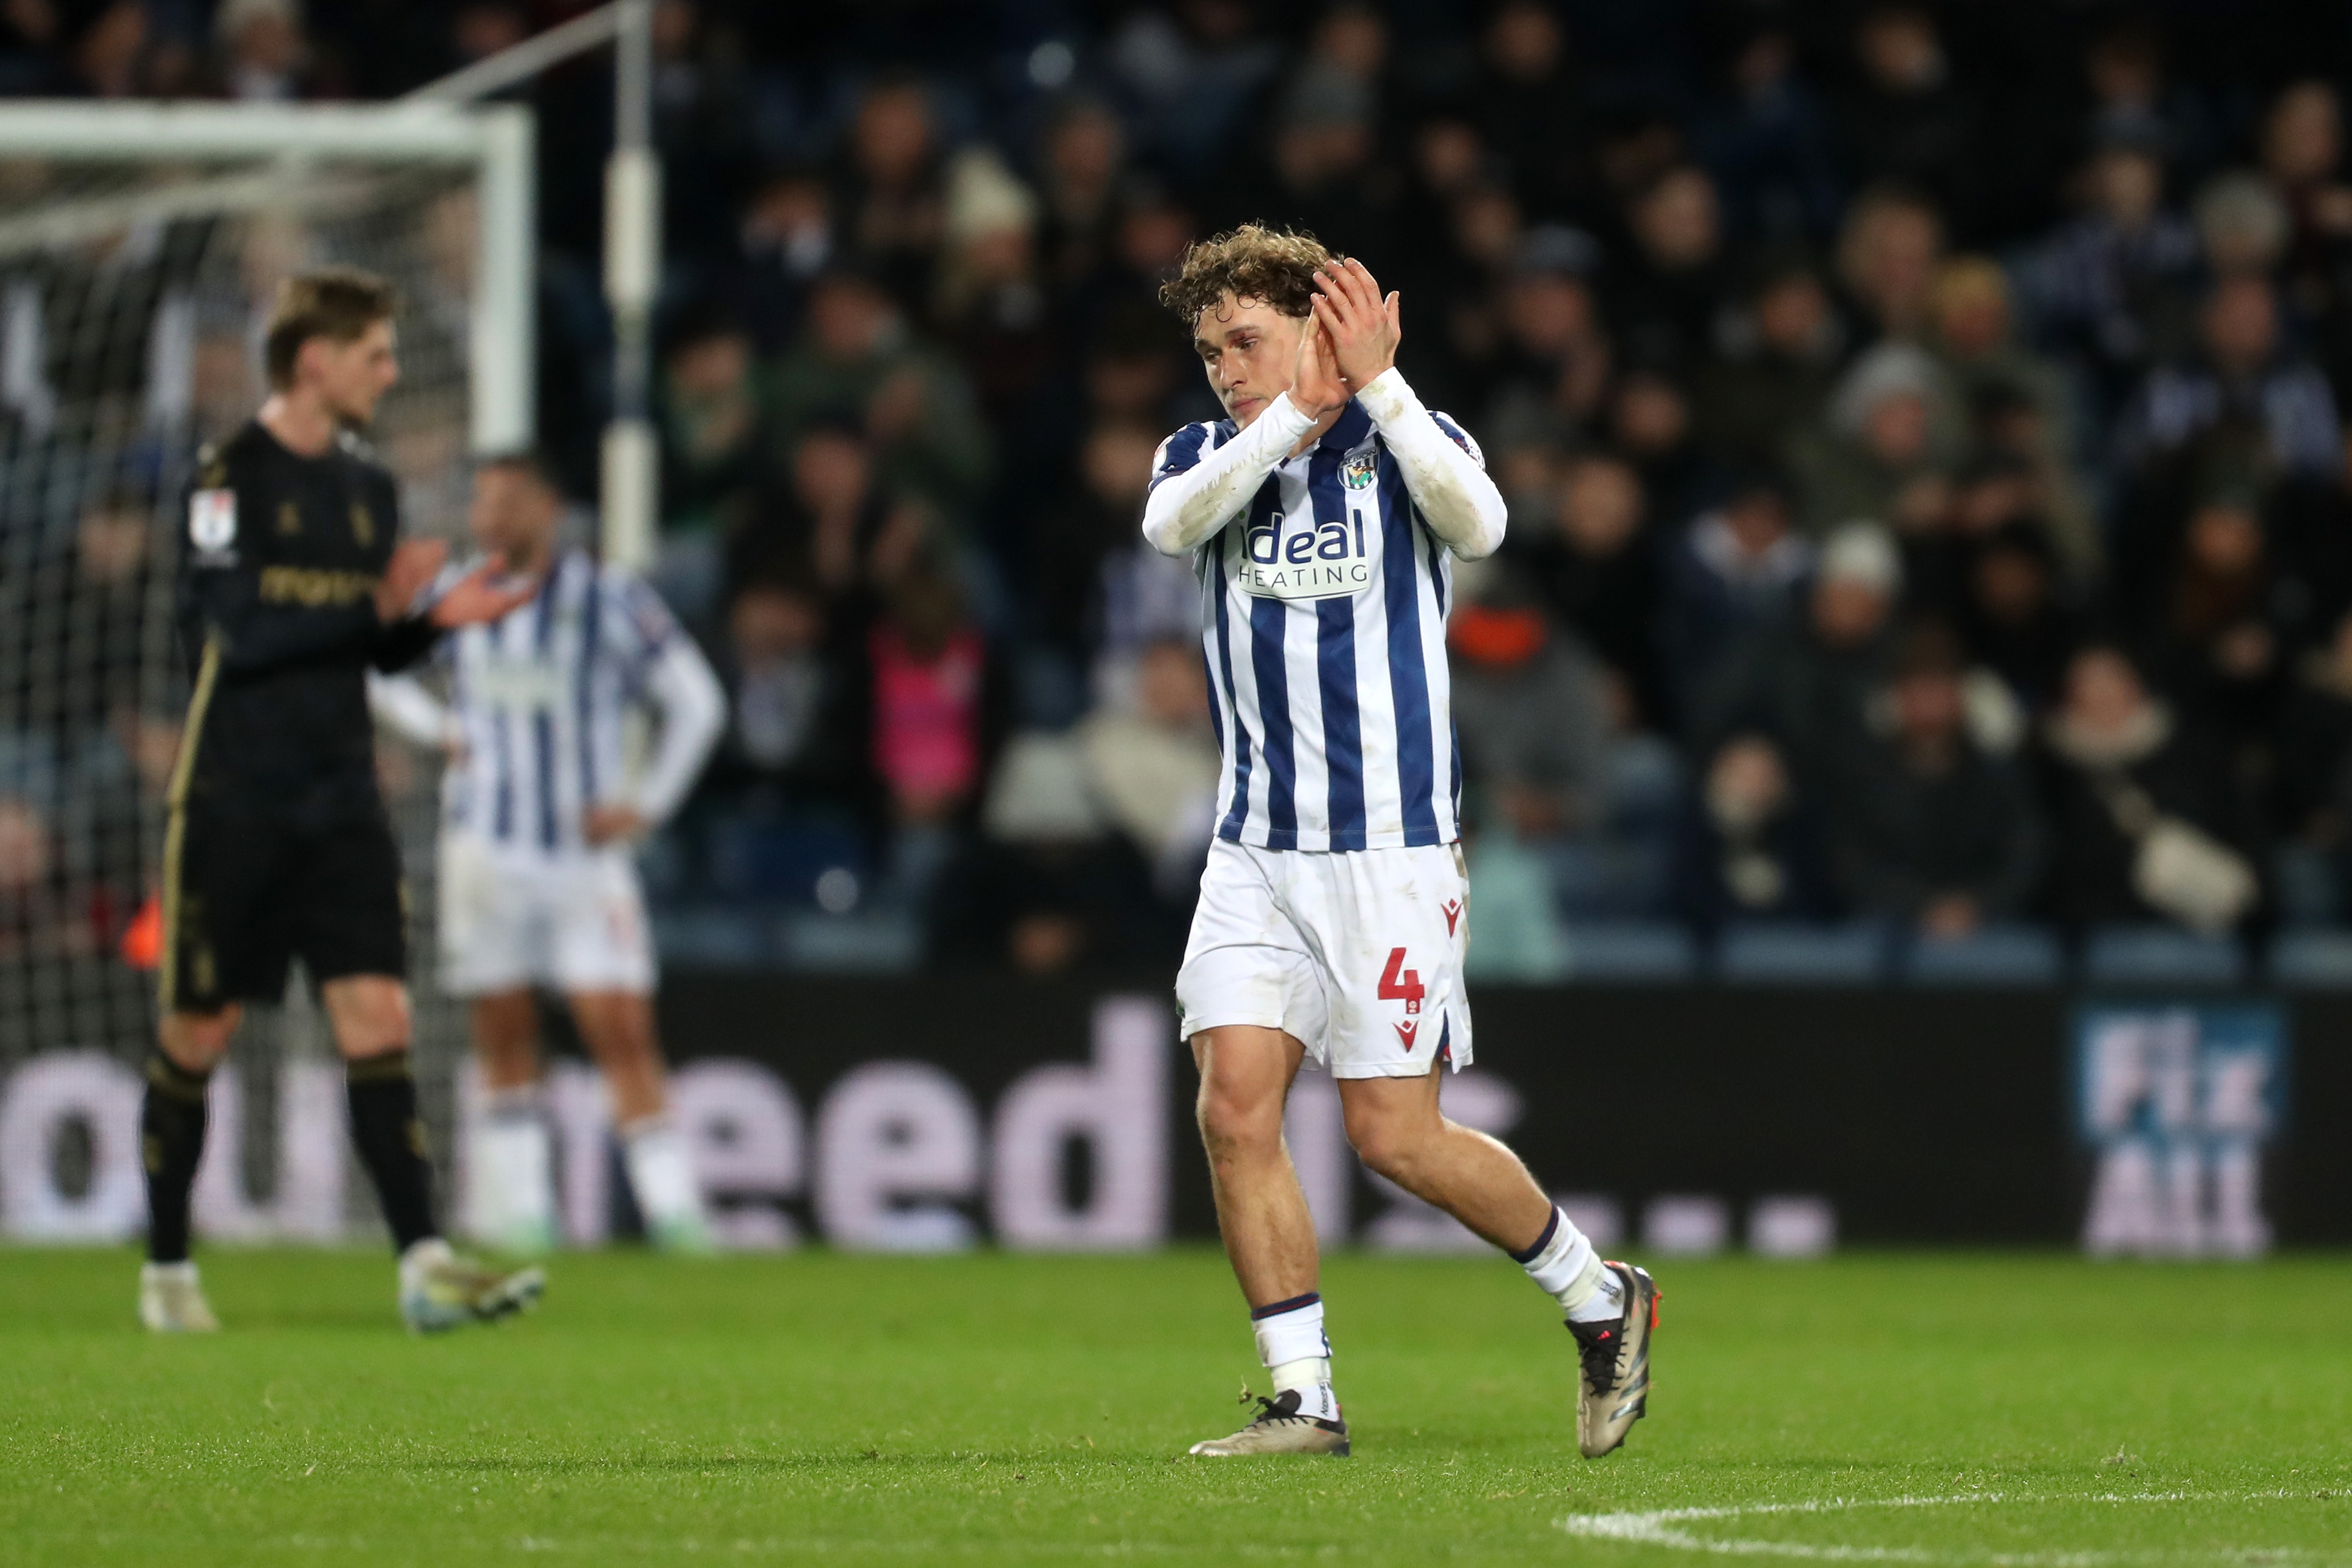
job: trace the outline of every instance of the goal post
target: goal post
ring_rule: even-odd
[[[202,442],[232,434],[267,393],[262,339],[272,295],[286,275],[329,262],[362,266],[399,287],[402,378],[380,404],[369,437],[399,484],[405,529],[457,542],[464,529],[468,454],[516,451],[534,441],[537,185],[530,109],[425,100],[385,105],[268,106],[0,101],[0,1234],[97,1239],[126,1235],[143,1214],[135,1150],[137,1066],[155,1030],[152,976],[134,965],[139,910],[156,885],[163,808],[189,676],[173,647],[173,570],[185,522],[173,504]],[[221,1237],[328,1239],[369,1213],[341,1150],[336,1068],[305,986],[243,1027],[213,1093],[216,1124],[196,1194],[199,1230]],[[445,1170],[466,1036],[462,1006],[439,993],[433,928],[437,783],[436,759],[387,747],[384,793],[409,876],[418,1082]]]

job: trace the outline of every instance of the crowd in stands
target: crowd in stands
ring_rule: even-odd
[[[1520,952],[1526,921],[1875,921],[1936,938],[2031,921],[2070,931],[2122,921],[2239,932],[2352,921],[2352,191],[2343,96],[2352,31],[2329,7],[1644,0],[1249,4],[761,5],[661,0],[656,26],[667,249],[658,366],[664,522],[655,581],[711,651],[734,700],[724,751],[653,864],[672,910],[912,922],[930,963],[1055,970],[1171,962],[1213,823],[1216,770],[1190,566],[1145,548],[1136,528],[1156,443],[1218,408],[1158,289],[1192,240],[1248,219],[1307,229],[1402,292],[1405,374],[1477,437],[1511,510],[1503,552],[1460,567],[1450,638],[1473,870],[1474,952]],[[0,7],[0,89],[92,95],[385,96],[526,35],[563,12],[512,0],[442,6],[289,0],[13,0]],[[589,496],[602,374],[595,192],[610,79],[582,66],[536,84],[544,138],[543,422]],[[22,859],[0,815],[0,878]]]

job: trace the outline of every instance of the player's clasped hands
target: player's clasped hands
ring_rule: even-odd
[[[1361,262],[1351,258],[1328,261],[1313,279],[1318,293],[1312,302],[1316,321],[1326,339],[1339,375],[1350,392],[1359,391],[1393,366],[1401,335],[1400,296],[1391,290],[1384,300],[1373,277]]]

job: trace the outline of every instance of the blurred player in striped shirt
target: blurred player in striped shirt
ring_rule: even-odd
[[[683,1139],[668,1119],[664,1067],[654,1022],[655,959],[631,847],[682,802],[724,727],[725,698],[707,662],[651,589],[626,572],[559,543],[562,496],[537,458],[521,455],[486,462],[476,474],[469,521],[478,543],[541,580],[537,595],[502,618],[444,640],[436,655],[449,694],[446,704],[409,678],[378,679],[372,690],[377,715],[414,741],[448,752],[439,867],[439,979],[445,992],[470,999],[473,1033],[488,1097],[487,1124],[473,1151],[467,1224],[478,1237],[520,1252],[544,1249],[554,1238],[552,1182],[540,1073],[536,988],[562,994],[582,1038],[607,1081],[632,1191],[656,1245],[697,1251],[709,1246],[702,1203]],[[625,778],[623,732],[630,708],[649,706],[660,719],[654,752],[634,778]]]

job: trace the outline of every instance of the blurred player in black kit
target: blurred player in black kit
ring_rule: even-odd
[[[194,681],[169,798],[163,875],[159,1046],[148,1065],[141,1140],[150,1197],[149,1261],[142,1270],[141,1318],[152,1331],[215,1329],[188,1249],[190,1194],[205,1136],[205,1087],[239,1023],[243,1004],[282,1001],[291,958],[300,956],[346,1063],[352,1132],[399,1250],[398,1310],[412,1330],[432,1331],[504,1315],[529,1304],[544,1285],[538,1269],[502,1274],[457,1257],[438,1234],[409,1057],[411,1030],[400,858],[377,784],[365,673],[414,662],[446,628],[496,619],[531,597],[535,584],[501,582],[495,559],[420,606],[447,552],[441,542],[399,542],[395,482],[355,435],[398,375],[393,320],[399,301],[388,282],[354,269],[327,268],[288,279],[276,300],[265,346],[272,395],[236,435],[204,451],[183,514],[177,615]]]

